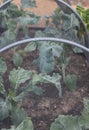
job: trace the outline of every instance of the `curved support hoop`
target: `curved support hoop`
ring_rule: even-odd
[[[77,18],[78,18],[82,25],[84,29],[84,33],[85,33],[87,39],[85,41],[85,46],[81,45],[79,44],[81,43],[75,43],[75,42],[63,39],[55,38],[46,37],[44,38],[40,37],[42,38],[34,38],[26,39],[21,41],[15,42],[0,49],[0,53],[5,51],[6,50],[18,45],[19,45],[31,42],[42,41],[49,41],[58,42],[59,44],[62,43],[68,44],[74,46],[75,46],[82,49],[83,50],[88,61],[89,61],[89,37],[87,29],[82,19],[78,13],[68,4],[62,0],[54,0],[58,3],[59,7],[60,5],[62,10],[63,10],[63,6],[68,7],[69,10],[73,13],[74,13]],[[11,1],[14,1],[12,0],[8,0],[0,6],[0,9],[4,9],[9,5]]]
[[[88,48],[83,46],[83,45],[78,44],[80,43],[76,43],[72,41],[62,39],[56,38],[45,37],[42,37],[38,38],[32,38],[19,41],[15,42],[0,49],[0,53],[5,51],[11,48],[19,45],[24,44],[31,42],[42,41],[47,41],[58,42],[58,44],[65,43],[63,44],[68,44],[74,46],[75,46],[82,49],[83,50],[89,53],[89,49]]]
[[[63,5],[67,7],[68,7],[68,10],[69,8],[71,12],[74,13],[81,23],[84,28],[85,34],[87,38],[87,42],[85,44],[87,45],[85,46],[89,48],[89,38],[88,31],[82,19],[78,13],[68,4],[62,0],[55,0],[57,3],[61,8],[63,11]]]
[[[12,0],[7,0],[7,1],[3,3],[0,7],[0,11],[2,9],[4,9],[9,5]]]

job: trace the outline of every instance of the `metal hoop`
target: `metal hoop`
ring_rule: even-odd
[[[84,51],[88,52],[89,54],[89,49],[88,48],[83,46],[84,45],[81,45],[78,43],[71,41],[57,38],[46,37],[42,37],[40,38],[31,38],[19,41],[15,42],[0,49],[0,53],[6,51],[6,50],[19,45],[24,44],[31,42],[42,41],[49,41],[58,42],[58,44],[65,43],[63,44],[68,44],[74,46],[75,46],[82,49]]]
[[[10,4],[12,0],[7,0],[7,1],[3,3],[0,7],[0,11],[2,9],[4,9]]]
[[[57,2],[60,7],[61,5],[62,10],[63,8],[62,4],[63,5],[67,7],[68,7],[68,9],[74,13],[81,23],[84,29],[85,34],[87,38],[87,41],[85,43],[85,47],[84,45],[80,45],[80,43],[78,43],[71,41],[63,39],[55,38],[46,37],[42,38],[43,37],[39,38],[32,38],[24,40],[19,41],[17,42],[11,43],[11,44],[4,47],[0,49],[0,53],[5,51],[6,50],[18,45],[24,44],[29,42],[42,41],[51,41],[58,42],[60,45],[60,43],[69,44],[73,46],[75,46],[82,49],[83,50],[88,61],[89,61],[89,37],[87,29],[83,21],[77,12],[68,4],[62,0],[56,0],[56,2]],[[3,9],[7,7],[7,5],[13,0],[9,0],[7,1],[3,4],[0,6],[0,9]]]

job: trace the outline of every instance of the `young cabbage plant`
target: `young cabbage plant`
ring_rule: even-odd
[[[60,58],[59,59],[59,66],[61,66],[61,70],[63,81],[68,88],[68,89],[72,91],[76,89],[77,83],[77,75],[73,74],[66,74],[66,69],[70,61],[71,57],[69,56],[67,56],[67,46],[63,44],[62,43],[63,51]]]
[[[14,125],[17,126],[27,117],[27,115],[24,111],[23,108],[20,107],[19,102],[23,100],[27,95],[30,91],[32,91],[36,94],[39,95],[43,93],[45,91],[41,88],[37,86],[39,85],[36,84],[43,83],[50,83],[54,84],[57,88],[59,92],[59,96],[61,96],[61,83],[60,85],[61,76],[58,74],[54,74],[51,76],[50,76],[46,74],[41,74],[43,73],[38,74],[34,71],[26,70],[22,68],[19,67],[18,69],[12,69],[14,70],[10,71],[9,78],[10,86],[8,90],[6,89],[6,85],[4,88],[4,80],[0,85],[0,92],[1,96],[0,101],[0,119],[1,121],[8,117],[10,117]],[[1,66],[2,64],[1,74],[5,73],[7,69],[5,62],[1,60],[2,62]]]
[[[29,25],[38,25],[40,17],[40,16],[35,15],[35,14],[30,11],[30,12],[25,11],[22,7],[18,7],[18,6],[12,3],[9,3],[11,4],[4,9],[0,10],[0,30],[2,30],[0,36],[1,34],[0,41],[0,47],[6,46],[6,45],[14,42],[20,39],[28,38],[30,37],[29,30]],[[25,2],[24,0],[20,3],[24,3],[23,5],[27,4],[28,2],[29,1]],[[33,3],[33,1],[30,1],[30,3]],[[20,31],[21,30],[23,31]]]
[[[53,36],[69,40],[81,43],[84,43],[84,31],[83,27],[79,21],[73,13],[69,14],[66,11],[65,13],[59,8],[57,8],[54,12],[51,18],[52,18],[53,27],[47,26],[45,32],[47,35],[48,36]],[[74,74],[70,74],[66,75],[66,68],[69,63],[70,59],[70,57],[67,57],[67,50],[64,46],[63,44],[63,50],[61,56],[59,58],[60,63],[59,61],[59,63],[61,67],[61,70],[63,81],[70,90],[75,90],[77,85],[77,76]],[[80,15],[83,19],[88,29],[89,9],[84,9],[83,7],[79,6],[77,6],[77,9],[76,9]],[[83,51],[76,47],[73,47],[73,51],[79,53],[83,53]]]
[[[24,62],[24,58],[26,57],[27,53],[31,52],[35,53],[33,51],[37,50],[38,43],[36,42],[30,42],[32,43],[28,43],[24,49],[20,49],[17,51],[16,52],[17,47],[13,49],[15,50],[14,51],[13,58],[12,59],[15,66],[17,67],[21,67]]]
[[[17,101],[14,100],[14,98],[17,94],[18,85],[25,82],[27,79],[28,81],[28,76],[30,76],[30,75],[29,71],[27,74],[26,72],[28,71],[21,70],[19,74],[18,72],[18,75],[14,75],[18,77],[18,78],[16,79],[20,79],[22,75],[23,72],[24,74],[24,76],[23,76],[21,81],[20,82],[17,80],[18,84],[17,82],[15,88],[12,87],[7,90],[7,87],[9,86],[4,86],[4,81],[2,77],[2,81],[0,83],[0,121],[1,121],[7,118],[7,117],[11,118],[12,121],[15,126],[19,125],[27,116],[27,115],[24,110],[20,107],[19,102],[19,100]],[[3,63],[1,74],[2,73],[6,72],[6,66],[5,62],[1,60],[0,61],[2,61],[2,65],[1,63],[2,66]],[[1,66],[0,65],[0,67],[1,70]]]
[[[30,44],[27,45],[24,50],[26,52],[31,52],[36,50],[37,48],[39,52],[39,56],[38,59],[34,60],[34,62],[39,68],[42,73],[46,73],[48,74],[52,72],[54,72],[56,64],[56,60],[60,62],[58,63],[61,69],[61,73],[63,81],[70,90],[74,90],[76,89],[77,77],[75,74],[71,74],[70,76],[70,74],[66,75],[66,68],[69,63],[71,57],[67,56],[67,46],[63,45],[65,44],[58,45],[57,43],[53,42],[47,42],[43,41],[45,42],[34,42]]]

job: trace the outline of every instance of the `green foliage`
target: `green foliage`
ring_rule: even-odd
[[[74,116],[70,116],[66,115],[68,116],[61,115],[56,119],[55,120],[55,121],[51,126],[50,130],[80,130],[79,126],[78,117],[79,116],[72,117]],[[81,130],[82,130],[82,129],[81,128]]]
[[[78,54],[79,53],[83,53],[83,50],[80,49],[76,47],[73,47],[73,52]]]
[[[0,92],[2,95],[6,95],[6,91],[3,84],[4,82],[2,76],[0,76]]]
[[[89,129],[89,100],[88,99],[84,99],[83,103],[84,101],[84,108],[82,114],[83,115],[79,118],[81,119],[79,120],[82,128],[86,128],[84,129],[87,130]]]
[[[55,122],[53,122],[50,128],[50,130],[88,130],[89,128],[89,100],[88,99],[84,99],[84,108],[81,116],[77,116],[67,115],[59,115],[59,117],[55,119]]]
[[[42,73],[48,73],[53,71],[54,69],[54,58],[52,54],[52,48],[48,48],[46,45],[42,45],[41,47],[40,45],[39,52],[39,67]]]
[[[43,94],[44,90],[41,88],[35,85],[32,85],[31,83],[30,87],[30,91],[34,92],[35,94],[40,96],[41,95]]]
[[[87,27],[87,28],[89,32],[89,9],[85,9],[85,8],[79,5],[76,7],[76,10],[79,14],[83,20]]]
[[[56,44],[52,42],[39,42],[38,46],[39,52],[39,57],[37,63],[38,63],[38,67],[39,67],[41,72],[44,73],[49,73],[53,71],[55,66],[55,57],[58,57],[59,58],[63,50],[62,47],[57,44]]]
[[[23,63],[23,57],[18,53],[14,53],[13,57],[13,61],[14,65],[18,67],[22,65]]]
[[[62,96],[61,83],[60,84],[61,76],[57,73],[58,74],[54,73],[53,72],[53,76],[45,75],[43,77],[44,80],[46,80],[46,82],[53,83],[56,87],[58,90],[60,98]]]
[[[21,83],[25,83],[25,81],[29,80],[31,78],[32,72],[32,71],[25,70],[22,68],[21,68],[16,69],[18,70],[14,69],[10,72],[9,79],[12,84],[13,85],[14,85],[13,87],[16,91]]]
[[[31,119],[29,117],[27,118],[15,129],[20,130],[33,130],[34,129]]]
[[[2,82],[0,86],[0,94],[2,94],[2,97],[5,97],[1,99],[0,106],[0,120],[2,120],[8,117],[10,117],[14,125],[17,126],[24,120],[27,116],[25,112],[23,110],[19,105],[19,101],[23,100],[27,95],[30,91],[32,91],[38,95],[40,95],[45,91],[41,89],[43,88],[38,87],[38,85],[36,84],[43,83],[50,83],[55,85],[59,92],[59,96],[63,95],[62,94],[61,89],[60,79],[61,81],[61,76],[59,74],[55,74],[55,72],[52,76],[48,76],[50,75],[39,73],[41,74],[36,74],[36,72],[34,71],[26,70],[22,68],[17,68],[19,69],[14,69],[10,72],[9,76],[9,80],[11,84],[11,86],[9,90],[8,91],[4,88],[3,81]],[[22,84],[22,87],[26,81],[25,87],[20,88]],[[20,91],[18,94],[19,89]]]
[[[6,100],[5,100],[1,98],[0,99],[0,121],[1,121],[8,117],[9,116],[10,108],[11,110],[11,105],[6,98]]]
[[[18,69],[14,69],[11,71],[9,76],[10,88],[7,92],[4,86],[4,82],[2,77],[1,76],[6,72],[7,68],[6,64],[1,58],[0,61],[0,94],[1,94],[3,98],[0,98],[0,119],[1,121],[8,117],[10,117],[12,121],[15,126],[7,130],[33,130],[33,125],[30,118],[27,118],[27,114],[24,111],[19,105],[19,101],[23,100],[31,90],[32,91],[37,95],[41,95],[44,91],[41,87],[38,87],[39,83],[50,83],[56,86],[57,89],[59,93],[59,96],[62,96],[61,79],[63,79],[63,80],[66,85],[70,90],[74,90],[76,87],[77,78],[76,75],[66,75],[66,68],[69,63],[71,57],[67,57],[67,51],[66,47],[61,44],[61,46],[58,45],[53,42],[32,42],[25,47],[24,51],[24,55],[25,53],[35,51],[37,48],[39,52],[39,56],[37,60],[36,59],[37,64],[40,69],[41,73],[39,74],[38,74],[34,71],[26,70],[22,68],[18,67],[21,66],[23,62],[23,58],[21,54],[22,53],[16,52],[14,53],[13,58],[13,62]],[[21,28],[23,32],[24,36],[23,39],[29,37],[29,35],[28,31],[29,25],[36,25],[38,24],[41,17],[37,16],[33,13],[24,11],[23,8],[32,7],[32,6],[36,6],[35,0],[25,1],[26,0],[21,0],[21,6],[19,9],[16,5],[12,4],[9,6],[4,10],[0,10],[0,26],[6,29],[6,30],[0,38],[0,47],[2,47],[15,41],[16,41],[19,33],[19,29]],[[42,32],[37,32],[36,35],[37,37],[41,36],[45,37],[46,36],[52,36],[66,39],[74,41],[83,43],[84,41],[84,33],[83,31],[80,23],[74,14],[69,14],[65,13],[65,15],[59,8],[54,11],[54,13],[51,18],[52,20],[53,28],[50,28],[49,22],[48,20],[50,20],[50,15],[47,20],[46,24],[47,26],[43,34]],[[81,116],[71,116],[73,115],[68,116],[60,115],[51,126],[50,130],[88,130],[89,128],[89,102],[88,100],[84,100],[84,108],[83,112]],[[77,10],[78,12],[81,16],[86,24],[87,28],[89,29],[89,9],[85,10],[85,9],[79,6],[78,5]],[[61,67],[61,75],[57,73],[51,73],[51,75],[48,75],[49,73],[54,71],[56,58],[58,59]],[[1,130],[5,130],[7,129],[3,129]]]
[[[19,125],[27,116],[25,112],[24,112],[22,108],[20,108],[19,103],[19,101],[26,96],[25,94],[26,94],[28,93],[23,92],[25,93],[24,95],[24,97],[22,97],[20,96],[20,99],[16,100],[16,97],[20,95],[21,94],[17,92],[19,91],[18,90],[20,86],[20,84],[25,83],[25,80],[26,82],[29,78],[30,79],[32,72],[19,68],[17,69],[19,70],[14,69],[10,72],[9,79],[12,85],[10,89],[7,92],[5,88],[4,89],[3,81],[2,84],[0,86],[0,94],[2,94],[2,98],[0,98],[0,119],[1,121],[8,117],[10,117],[12,121],[15,126]]]
[[[26,38],[30,37],[28,31],[29,31],[28,26],[32,24],[32,25],[36,24],[36,26],[39,22],[40,17],[31,12],[24,11],[24,9],[22,7],[20,8],[12,3],[8,6],[6,6],[8,7],[2,10],[0,10],[0,26],[3,30],[4,29],[3,35],[1,35],[0,40],[0,47],[6,46],[6,45],[14,42],[17,41],[18,33],[19,33],[19,29],[22,29],[24,35],[23,39]],[[23,0],[22,4],[23,2],[24,4],[23,3],[24,7],[27,2],[32,3],[30,2],[35,3],[32,1],[28,1],[26,2]],[[28,3],[27,5],[29,5]]]
[[[20,86],[20,84],[24,83],[29,80],[29,81],[28,85],[24,88],[23,87],[23,91],[20,93],[18,94],[20,95],[15,95],[17,96],[12,98],[16,101],[18,101],[22,99],[27,95],[29,91],[33,91],[35,93],[39,95],[43,93],[43,90],[42,89],[37,87],[36,84],[42,82],[43,82],[42,79],[41,74],[37,75],[39,74],[35,74],[35,72],[33,71],[24,70],[23,68],[20,68],[16,69],[18,70],[14,69],[10,72],[9,79],[13,86],[11,86],[15,89],[14,90],[15,93],[19,91],[18,90]]]
[[[26,11],[25,11],[21,8],[19,9],[17,5],[10,3],[10,5],[5,9],[7,13],[9,19],[10,18],[15,18],[26,15]]]
[[[7,68],[6,62],[1,58],[0,59],[0,75],[2,75],[6,72]]]
[[[10,29],[8,29],[8,30],[4,32],[3,36],[0,37],[0,43],[1,43],[0,47],[3,47],[13,42],[15,42],[16,38],[16,36],[15,32],[14,32]]]
[[[37,94],[39,94],[43,92],[41,88],[37,89],[37,88],[36,84],[39,83],[50,83],[54,85],[55,85],[58,90],[59,94],[59,96],[62,96],[61,83],[60,84],[61,78],[60,74],[56,73],[58,74],[54,73],[53,74],[52,76],[45,74],[41,73],[39,74],[35,74],[33,75],[31,83],[33,85],[29,85],[32,86],[31,89],[31,90],[35,92]],[[35,90],[36,91],[34,91],[34,90]]]
[[[64,13],[59,9],[61,8],[57,8],[54,12],[52,16],[52,21],[55,27],[56,28],[52,28],[55,30],[55,36],[61,38],[69,40],[79,42],[83,40],[79,38],[77,34],[78,32],[77,28],[81,29],[80,28],[80,22],[79,21],[73,13],[70,14]]]
[[[33,15],[30,15],[30,12],[28,16],[27,14],[24,18],[24,16],[18,18],[18,19],[20,23],[20,25],[22,28],[29,27],[30,24],[37,24],[39,21],[39,17],[38,17],[34,15],[34,17],[30,17]]]
[[[32,42],[30,43],[25,47],[24,51],[27,52],[31,52],[36,50],[37,46],[36,42]]]
[[[36,5],[36,1],[34,0],[28,0],[24,1],[26,0],[21,0],[21,6],[24,8],[35,7]]]
[[[71,91],[75,90],[77,85],[76,86],[77,80],[77,76],[73,74],[71,76],[70,74],[66,76],[64,81],[66,85]]]
[[[17,127],[13,126],[9,129],[4,129],[4,128],[0,130],[34,130],[34,127],[32,122],[30,118],[28,116],[27,118],[23,120],[24,121],[20,123]]]
[[[11,111],[11,119],[13,123],[14,126],[18,126],[22,121],[23,123],[23,119],[24,121],[27,117],[27,114],[26,113],[22,108],[18,107],[15,108],[17,109],[13,108]]]

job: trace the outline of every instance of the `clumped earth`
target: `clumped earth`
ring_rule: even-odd
[[[63,83],[62,87],[62,91],[63,91],[62,97],[60,97],[58,96],[58,92],[55,86],[49,84],[45,85],[41,84],[39,85],[44,89],[44,93],[40,96],[38,96],[31,92],[29,94],[24,101],[20,103],[21,105],[28,114],[32,119],[35,129],[36,130],[49,130],[50,128],[51,123],[53,122],[57,116],[61,114],[68,115],[66,114],[73,115],[80,115],[82,111],[83,107],[83,98],[87,97],[88,99],[89,97],[89,64],[83,54],[74,54],[74,52],[71,56],[71,60],[70,63],[67,68],[67,73],[73,73],[77,75],[78,77],[77,86],[76,90],[71,92]],[[25,57],[23,67],[30,70],[34,69],[37,71],[39,70],[34,66],[32,61],[37,57],[37,53],[35,52],[31,53],[30,53]],[[12,61],[13,51],[13,49],[7,51],[2,54],[0,54],[0,56],[4,57],[8,66],[8,71],[5,76],[4,78],[6,79],[10,70],[12,70],[13,67],[15,67]],[[0,130],[2,126],[4,126],[8,127],[10,124],[11,123],[9,119],[7,120],[2,121],[4,122],[0,122]],[[7,87],[9,87],[9,85],[6,81]],[[87,4],[87,3],[88,2],[84,3]]]

